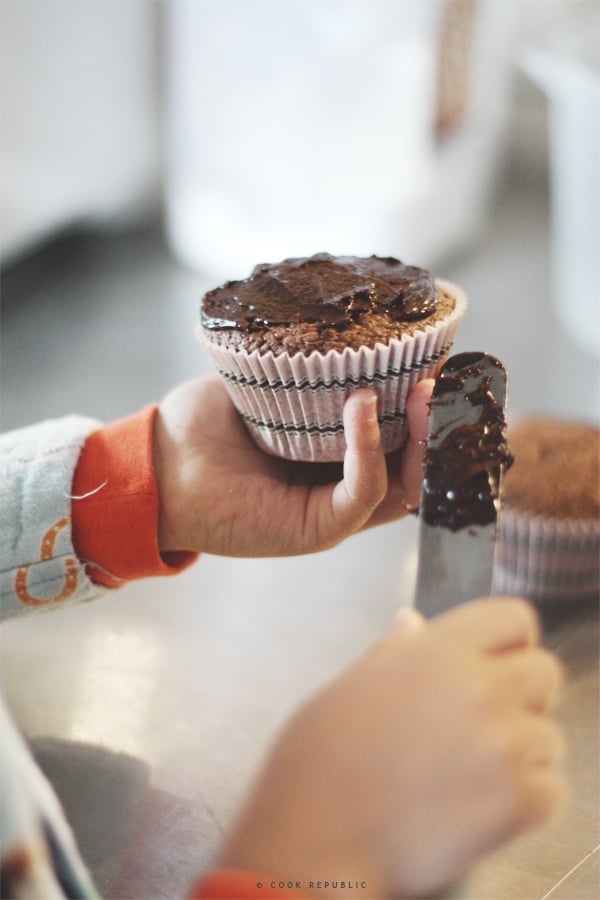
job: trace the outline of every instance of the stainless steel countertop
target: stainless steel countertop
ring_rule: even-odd
[[[135,583],[96,602],[4,623],[1,630],[3,684],[8,703],[64,804],[93,875],[106,898],[180,898],[210,859],[276,729],[301,699],[343,668],[386,630],[398,606],[411,601],[415,573],[416,521],[410,519],[367,532],[326,553],[286,560],[235,560],[206,556],[178,578]],[[4,428],[75,410],[110,419],[159,397],[174,383],[208,367],[190,333],[206,278],[183,271],[169,258],[155,230],[137,234],[66,239],[9,270],[4,280],[3,369]],[[438,272],[466,287],[472,305],[455,349],[483,349],[503,359],[509,372],[511,409],[597,418],[598,366],[562,337],[549,306],[545,199],[541,191],[517,189],[506,195],[474,253]],[[546,640],[566,661],[570,676],[558,714],[568,733],[572,800],[560,820],[519,840],[480,865],[471,878],[471,895],[479,900],[591,900],[599,895],[598,742],[598,608],[593,604],[543,612]]]

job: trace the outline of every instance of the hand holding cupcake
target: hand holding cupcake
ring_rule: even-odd
[[[219,375],[212,373],[175,388],[161,403],[154,427],[155,469],[160,501],[158,536],[161,553],[183,550],[203,551],[222,555],[244,557],[293,555],[327,549],[361,528],[396,519],[412,510],[418,502],[422,477],[423,442],[427,432],[427,408],[433,381],[421,381],[411,393],[406,409],[408,437],[403,449],[385,458],[381,444],[375,392],[365,389],[354,391],[343,408],[344,441],[347,446],[343,465],[293,462],[262,452],[240,418]]]

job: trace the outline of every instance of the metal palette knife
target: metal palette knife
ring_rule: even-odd
[[[419,516],[419,550],[415,607],[427,617],[437,614],[464,601],[489,595],[492,583],[497,517],[500,504],[502,474],[512,461],[505,438],[506,370],[497,359],[486,354],[470,352],[455,355],[446,362],[437,378],[432,397]]]

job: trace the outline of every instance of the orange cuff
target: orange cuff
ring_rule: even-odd
[[[72,490],[72,538],[75,551],[93,581],[111,587],[116,587],[129,580],[152,576],[177,574],[196,560],[198,554],[183,552],[160,555],[157,538],[159,499],[153,464],[153,427],[158,408],[154,404],[131,416],[113,422],[89,436],[82,450],[74,475]]]
[[[248,871],[233,869],[223,869],[209,872],[194,888],[189,900],[256,900],[260,898],[264,900],[282,900],[282,898],[296,898],[296,900],[308,900],[309,895],[303,893],[296,887],[296,883],[291,882],[289,888],[287,882],[281,882],[276,879]]]

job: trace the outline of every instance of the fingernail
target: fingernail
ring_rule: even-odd
[[[372,422],[377,422],[377,396],[367,396],[361,399],[362,413],[365,421]]]
[[[401,607],[397,612],[392,623],[392,631],[397,632],[407,632],[419,630],[424,623],[423,616],[412,607]]]

